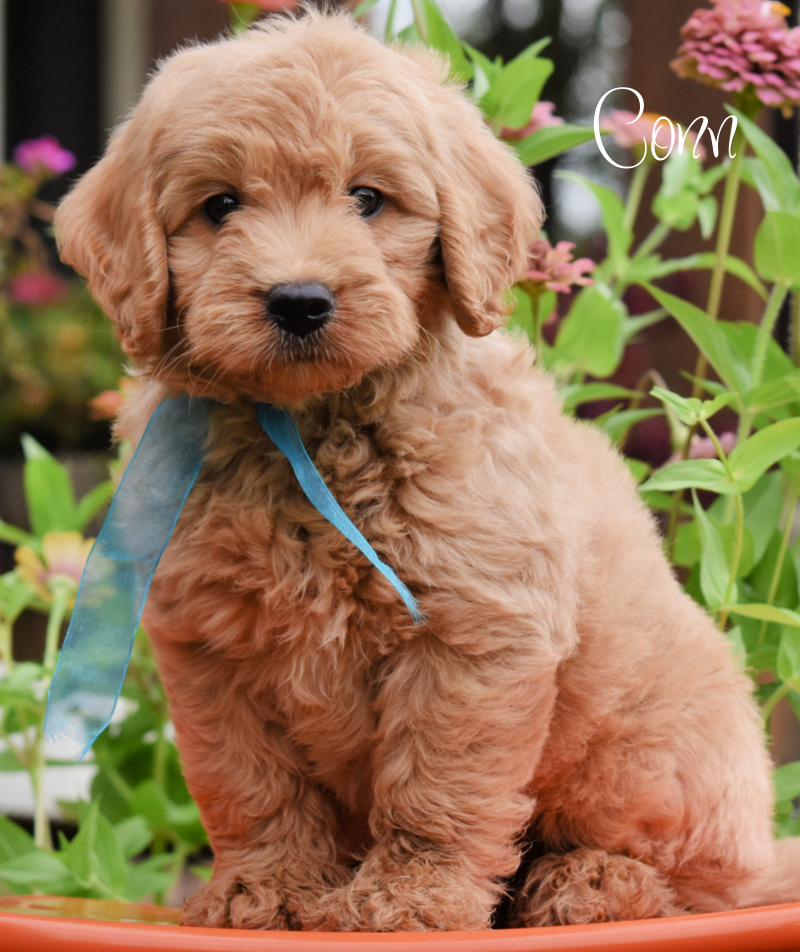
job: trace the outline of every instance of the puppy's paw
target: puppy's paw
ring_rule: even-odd
[[[187,901],[181,916],[181,925],[201,927],[283,930],[298,930],[302,928],[301,911],[316,902],[321,894],[330,887],[330,883],[315,879],[300,885],[294,877],[283,880],[276,877],[250,878],[235,871],[224,871],[218,874]],[[346,870],[336,870],[334,881],[341,882],[345,881]]]
[[[640,919],[680,915],[684,910],[678,905],[675,892],[655,868],[635,859],[619,854],[609,854],[601,850],[582,848],[563,855],[547,855],[533,863],[523,887],[514,899],[511,925],[529,927]]]
[[[497,891],[488,883],[482,887],[459,875],[455,869],[411,860],[402,864],[379,864],[368,859],[358,871],[350,883],[327,894],[311,907],[303,918],[303,927],[320,931],[406,932],[475,930],[489,928]]]

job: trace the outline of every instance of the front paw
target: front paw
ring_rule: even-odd
[[[274,876],[256,878],[237,871],[221,871],[187,901],[181,916],[181,925],[204,927],[274,930],[301,930],[304,909],[318,901],[321,894],[331,887],[330,882],[309,878],[308,883],[298,884],[296,876],[279,878]],[[346,870],[335,870],[334,882],[344,882]]]
[[[304,927],[321,931],[407,932],[476,930],[489,928],[498,891],[489,883],[476,885],[455,867],[410,860],[406,863],[382,863],[369,857],[349,883],[322,896],[302,918]]]

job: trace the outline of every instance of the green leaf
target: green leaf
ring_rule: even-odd
[[[781,681],[800,684],[800,632],[794,627],[785,627],[781,635],[776,666],[776,675]]]
[[[22,612],[34,599],[34,594],[27,583],[13,571],[0,576],[0,616],[6,623],[12,626]]]
[[[694,305],[649,284],[645,284],[646,288],[661,305],[678,321],[694,342],[729,389],[738,392],[747,389],[747,367],[737,360],[727,339],[717,322],[712,321],[705,312]]]
[[[30,545],[35,544],[35,537],[25,531],[0,520],[0,541],[16,546],[25,544]]]
[[[761,161],[750,165],[756,187],[766,209],[770,211],[800,211],[800,183],[790,160],[782,148],[741,112],[730,106],[726,106],[729,112],[737,117],[739,128]]]
[[[496,75],[483,99],[482,106],[487,117],[495,128],[504,126],[513,129],[522,129],[530,120],[533,109],[539,98],[544,84],[553,71],[553,63],[548,59],[520,56],[508,63]]]
[[[56,885],[71,878],[67,866],[57,855],[40,850],[35,850],[24,854],[15,856],[0,863],[0,880],[15,886],[24,886],[36,891],[57,892]]]
[[[767,381],[745,393],[743,399],[745,407],[756,412],[773,409],[788,404],[800,401],[800,376],[788,376]]]
[[[99,802],[95,800],[83,818],[78,832],[70,843],[66,852],[67,865],[79,883],[102,896],[118,897],[122,895],[127,879],[127,870],[121,846],[115,829],[99,810]]]
[[[556,177],[582,184],[592,192],[600,205],[603,225],[608,237],[608,260],[613,273],[619,277],[626,273],[629,266],[628,255],[633,239],[633,231],[625,225],[626,208],[620,196],[611,188],[594,183],[582,176],[568,171],[557,171]]]
[[[776,802],[792,801],[800,795],[800,762],[793,762],[777,767],[773,772],[773,783]]]
[[[75,513],[75,499],[70,479],[66,469],[53,458],[41,445],[25,433],[21,438],[26,459],[23,476],[24,486],[30,521],[34,533],[40,537],[47,533],[75,530],[79,528]]]
[[[629,430],[639,422],[662,414],[661,409],[651,408],[642,408],[622,410],[616,408],[599,417],[594,421],[618,446],[622,443]]]
[[[718,206],[716,199],[712,196],[708,196],[699,200],[697,208],[697,217],[702,239],[708,240],[713,233],[716,223]]]
[[[594,135],[593,129],[577,125],[564,123],[560,125],[547,126],[540,129],[519,141],[509,141],[515,150],[520,161],[527,167],[535,166],[567,151],[592,139]]]
[[[568,315],[561,323],[552,354],[557,364],[566,364],[597,377],[609,377],[619,365],[623,350],[622,330],[624,317],[620,302],[609,300],[596,285],[583,289],[574,300]]]
[[[742,498],[745,514],[745,526],[752,536],[754,563],[759,563],[768,547],[782,514],[783,504],[781,489],[781,475],[777,472],[771,472],[762,477]]]
[[[715,266],[716,256],[713,252],[705,252],[677,259],[657,260],[644,280],[652,280],[672,274],[692,270],[710,270]],[[762,299],[766,299],[767,293],[763,284],[749,265],[741,259],[732,255],[727,255],[725,261],[725,268],[727,272],[737,277],[754,290]]]
[[[737,399],[737,395],[729,392],[720,394],[711,401],[702,401],[697,398],[686,398],[657,386],[653,386],[651,393],[673,410],[681,422],[690,426],[708,419],[725,406],[729,405]]]
[[[766,427],[749,437],[745,442],[738,444],[729,457],[729,461],[737,488],[742,492],[751,488],[762,474],[774,464],[800,447],[800,417],[779,422]]]
[[[612,399],[634,399],[644,395],[639,391],[631,390],[618,385],[602,382],[591,382],[587,384],[570,384],[560,388],[560,395],[565,409],[571,411],[583,404],[591,402]]]
[[[83,496],[77,505],[76,511],[77,527],[79,531],[83,531],[89,522],[112,498],[114,491],[113,483],[109,480],[99,484]]]
[[[144,851],[150,844],[152,840],[152,834],[144,817],[137,815],[127,818],[114,825],[115,832],[123,857],[127,860],[133,859]]]
[[[769,622],[773,622],[793,627],[800,628],[800,614],[794,611],[767,604],[752,603],[731,606],[730,613]]]
[[[427,32],[427,43],[433,48],[448,55],[451,67],[451,75],[459,82],[466,83],[473,78],[474,71],[471,64],[465,54],[461,44],[439,8],[432,0],[422,0],[422,10]]]
[[[765,280],[785,286],[796,292],[800,290],[800,216],[782,211],[768,211],[760,225],[755,237],[754,256],[756,269]]]
[[[713,611],[720,608],[725,602],[730,573],[723,543],[715,525],[700,505],[693,490],[693,500],[695,519],[697,520],[701,545],[700,560],[700,587],[706,603]]]
[[[25,855],[35,850],[35,844],[33,838],[23,829],[7,818],[0,815],[0,863]]]
[[[18,704],[22,702],[28,702],[32,704],[38,704],[44,701],[42,680],[45,671],[41,664],[34,662],[18,662],[0,679],[0,705],[7,704]]]
[[[689,488],[703,489],[723,494],[732,494],[737,491],[735,486],[731,483],[724,466],[718,459],[709,460],[686,460],[667,465],[652,475],[642,486],[643,490],[659,490],[670,491]]]

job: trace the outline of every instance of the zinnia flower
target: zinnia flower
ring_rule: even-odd
[[[538,101],[534,107],[529,121],[523,128],[516,130],[507,127],[503,127],[500,133],[501,137],[508,140],[521,140],[545,127],[563,124],[564,119],[553,114],[555,106],[551,101]]]
[[[42,305],[58,303],[65,299],[67,292],[67,282],[56,273],[44,268],[34,267],[26,270],[16,275],[9,280],[5,289],[8,299],[13,303],[23,305]]]
[[[530,266],[523,280],[558,293],[569,293],[571,286],[585,286],[593,284],[593,280],[588,276],[595,266],[595,262],[588,258],[573,260],[572,251],[574,243],[560,240],[554,248],[546,238],[540,237],[533,241],[530,247]]]
[[[20,546],[15,553],[18,573],[45,602],[52,602],[52,594],[55,587],[66,586],[72,593],[70,605],[74,600],[88,554],[93,544],[94,539],[86,539],[78,532],[47,532],[42,539],[43,560],[30,546]]]
[[[51,136],[48,136],[33,140],[27,140],[19,144],[14,151],[13,157],[16,164],[25,172],[31,175],[52,174],[59,175],[68,171],[74,167],[76,160],[74,155],[67,150],[63,149],[55,138]]]
[[[714,459],[718,456],[716,447],[713,441],[708,437],[695,434],[691,440],[688,458],[696,460],[701,459]],[[726,456],[730,454],[737,445],[737,436],[735,432],[726,431],[717,435],[717,440]],[[666,465],[683,460],[682,453],[675,452],[667,461]]]
[[[800,103],[800,27],[789,27],[785,17],[791,12],[784,4],[757,0],[712,0],[713,8],[696,10],[681,30],[682,43],[671,66],[679,76],[697,79],[730,92],[741,92],[749,86],[762,104],[780,108],[786,113]]]

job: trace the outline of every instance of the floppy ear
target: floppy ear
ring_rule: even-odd
[[[523,274],[528,258],[528,246],[542,224],[543,208],[533,179],[508,148],[494,137],[477,110],[452,86],[440,87],[440,107],[434,121],[438,121],[437,189],[440,212],[440,238],[446,279],[459,327],[470,336],[484,336],[502,324],[508,310],[504,298],[505,292]]]
[[[157,213],[153,173],[148,168],[130,126],[123,126],[115,133],[103,158],[80,179],[60,204],[55,217],[55,230],[62,260],[86,277],[89,290],[112,321],[125,353],[138,360],[157,357],[161,349],[168,291],[168,275],[165,234]]]

